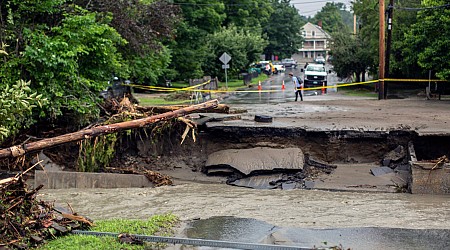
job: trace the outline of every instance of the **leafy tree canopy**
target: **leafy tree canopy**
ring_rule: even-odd
[[[323,8],[313,17],[311,21],[316,24],[321,20],[323,29],[329,33],[336,32],[350,32],[350,28],[344,21],[343,17],[343,13],[349,13],[345,15],[352,15],[345,10],[345,5],[342,3],[327,2]]]
[[[224,25],[227,26],[233,24],[237,27],[246,28],[250,28],[259,32],[260,32],[262,27],[264,27],[272,22],[271,15],[276,8],[275,4],[279,1],[255,0],[222,0],[225,5],[226,20],[224,21]]]
[[[442,79],[450,79],[450,57],[448,53],[448,46],[450,34],[450,10],[447,8],[437,8],[435,9],[426,9],[419,12],[417,19],[419,21],[412,25],[411,29],[405,34],[405,45],[410,45],[405,48],[404,53],[406,61],[410,64],[416,60],[424,73],[430,70],[438,77]],[[448,3],[447,1],[441,0],[426,0],[428,1],[423,1],[424,7],[442,6]]]
[[[222,24],[226,17],[224,4],[218,0],[209,1],[201,0],[185,0],[181,1],[174,1],[174,4],[181,2],[180,6],[183,20],[177,27],[175,41],[169,45],[173,52],[173,59],[170,66],[178,72],[177,79],[199,78],[203,76],[204,72],[202,67],[206,60],[207,55],[206,37],[221,29]]]
[[[290,0],[280,0],[282,1],[277,1],[273,4],[274,10],[270,18],[270,22],[265,26],[264,31],[267,35],[269,43],[264,52],[266,56],[276,55],[282,58],[291,57],[302,46],[303,39],[300,33],[300,29],[305,23],[301,18],[296,8],[290,4]]]
[[[337,73],[338,77],[343,78],[347,78],[356,75],[356,80],[357,82],[361,81],[361,74],[364,75],[368,68],[370,64],[370,58],[368,54],[370,52],[366,50],[363,40],[358,36],[348,36],[348,34],[342,33],[334,33],[332,41],[331,53],[333,57],[333,70]]]
[[[230,62],[231,68],[231,73],[236,73],[245,68],[250,64],[258,59],[263,49],[267,44],[265,40],[260,36],[248,31],[238,29],[236,26],[232,25],[230,27],[224,28],[214,34],[208,35],[208,57],[207,64],[204,65],[208,72],[211,72],[213,76],[218,76],[222,79],[224,79],[223,75],[224,73],[221,67],[222,63],[218,59],[224,52],[228,53],[232,58]]]

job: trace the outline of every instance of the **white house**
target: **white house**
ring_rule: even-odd
[[[298,61],[305,61],[303,62],[313,61],[316,57],[321,56],[327,59],[328,51],[330,50],[329,45],[330,36],[327,32],[322,29],[322,23],[319,21],[318,25],[315,25],[309,22],[303,26],[301,30],[304,41],[302,47],[299,51],[295,56]]]

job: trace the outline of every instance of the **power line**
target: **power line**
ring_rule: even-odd
[[[302,2],[296,3],[292,1],[291,2],[292,5],[299,5],[308,4],[317,3],[328,2],[331,0],[315,0],[317,1]]]
[[[203,6],[215,6],[219,5],[230,6],[242,6],[255,5],[255,3],[231,3],[227,4],[223,3],[198,3],[180,2],[173,2],[172,5],[184,5]],[[296,2],[291,2],[292,5],[302,5],[318,3],[328,2],[331,0],[317,0],[313,1],[303,2],[294,3]]]
[[[300,10],[299,9],[300,14],[305,15],[320,11],[322,9],[316,9],[314,10],[304,11],[304,12]]]
[[[401,7],[393,6],[389,8],[392,8],[400,10],[414,11],[429,10],[435,9],[448,8],[450,7],[450,4],[444,4],[446,5],[436,6],[427,7],[417,8],[405,7]]]

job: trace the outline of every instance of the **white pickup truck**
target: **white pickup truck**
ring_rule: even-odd
[[[305,88],[314,87],[318,87],[327,86],[327,77],[328,73],[331,73],[331,69],[327,72],[324,64],[308,64],[305,69],[301,69],[302,72],[304,72],[304,80],[303,78]]]

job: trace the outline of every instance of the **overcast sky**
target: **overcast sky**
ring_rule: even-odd
[[[323,6],[328,2],[334,2],[338,3],[339,2],[343,3],[347,6],[347,10],[350,10],[351,3],[350,5],[351,0],[337,0],[333,1],[327,0],[291,0],[291,4],[293,4],[299,11],[300,15],[305,16],[313,16],[319,11],[320,11]]]

